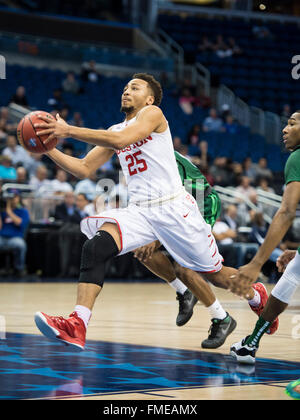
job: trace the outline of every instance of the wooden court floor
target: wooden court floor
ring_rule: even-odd
[[[246,302],[226,291],[214,288],[218,298],[225,308],[237,321],[237,328],[228,338],[225,344],[217,350],[205,351],[201,348],[201,341],[207,337],[210,320],[209,314],[203,305],[197,304],[192,319],[184,327],[176,327],[175,322],[178,309],[175,293],[166,283],[130,283],[108,282],[97,300],[87,334],[87,351],[74,356],[68,352],[68,348],[41,336],[34,323],[33,316],[36,311],[42,311],[52,315],[68,315],[73,311],[76,295],[76,283],[0,283],[0,314],[7,338],[0,340],[0,380],[5,377],[5,390],[12,388],[10,398],[30,399],[41,398],[68,399],[143,400],[160,399],[171,400],[236,399],[289,399],[284,390],[287,383],[300,377],[300,289],[296,292],[292,304],[281,316],[279,329],[274,336],[263,336],[255,368],[236,365],[229,355],[230,345],[249,334],[258,318],[249,308]],[[267,285],[268,292],[274,285]]]

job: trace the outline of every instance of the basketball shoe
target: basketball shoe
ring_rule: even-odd
[[[267,302],[268,298],[268,294],[264,284],[260,283],[253,283],[252,288],[256,290],[260,295],[261,301],[259,305],[260,306],[253,306],[249,304],[249,305],[253,312],[254,312],[259,316],[260,316]],[[277,330],[279,325],[279,321],[278,316],[273,322],[267,332],[267,334],[271,335],[275,333]]]
[[[232,333],[236,327],[237,323],[227,312],[226,314],[226,318],[222,320],[218,319],[211,319],[212,323],[209,330],[209,334],[208,338],[201,343],[201,348],[208,348],[215,349],[223,345],[228,335]]]
[[[176,298],[179,302],[179,311],[176,320],[176,325],[179,326],[183,326],[189,321],[193,314],[193,309],[198,300],[191,292],[187,289],[184,294],[181,294],[177,292],[177,296]]]
[[[298,380],[290,382],[287,386],[285,391],[287,395],[296,400],[300,400],[300,379],[298,379]]]
[[[234,344],[230,347],[230,354],[235,358],[237,362],[241,363],[250,364],[255,364],[255,356],[258,349],[258,348],[259,347],[246,344],[247,339],[251,336],[247,336],[239,342],[238,342]]]
[[[50,316],[46,314],[38,311],[35,315],[35,322],[40,331],[48,338],[60,341],[65,344],[72,347],[75,350],[80,351],[84,350],[86,333],[86,328],[84,323],[82,319],[78,317],[77,313],[74,312],[66,319],[62,317]]]

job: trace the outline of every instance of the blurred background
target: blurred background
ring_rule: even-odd
[[[105,208],[127,206],[126,188],[116,156],[87,180],[79,180],[61,170],[46,156],[29,154],[17,144],[16,127],[22,116],[31,110],[44,110],[54,115],[58,112],[70,124],[92,128],[107,128],[123,119],[120,109],[120,97],[124,86],[135,72],[149,72],[161,81],[164,91],[162,109],[170,124],[175,148],[198,166],[221,196],[223,208],[221,219],[217,221],[214,232],[227,265],[237,266],[248,261],[256,250],[280,204],[284,186],[283,168],[289,155],[283,148],[281,132],[289,115],[300,107],[300,83],[297,72],[297,56],[300,43],[300,4],[295,0],[280,1],[232,0],[165,1],[161,0],[90,0],[82,1],[0,0],[0,55],[5,59],[5,73],[0,81],[0,175],[2,227],[0,231],[0,261],[1,281],[59,281],[64,278],[74,282],[79,273],[80,253],[85,237],[80,233],[79,224],[83,217],[99,213]],[[154,280],[154,276],[129,254],[118,258],[107,264],[108,278],[135,281]],[[65,153],[78,158],[84,157],[91,148],[84,143],[65,138],[57,147]],[[300,242],[300,213],[278,249],[297,248]],[[24,219],[21,231],[6,230],[5,222],[11,213],[21,209]],[[276,282],[278,277],[273,259],[263,267],[267,281]],[[228,237],[219,241],[217,236],[228,231]],[[104,189],[103,179],[114,180]],[[10,247],[6,238],[12,239]]]

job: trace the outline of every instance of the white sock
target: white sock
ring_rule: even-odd
[[[254,307],[258,307],[260,305],[261,301],[261,297],[257,290],[253,289],[254,293],[254,295],[253,299],[249,300],[248,301],[249,305],[253,306]]]
[[[169,281],[169,285],[173,288],[179,293],[183,295],[187,289],[187,287],[182,283],[180,279],[176,278],[174,281],[170,282]]]
[[[227,314],[218,300],[217,298],[214,303],[211,306],[207,307],[208,310],[212,319],[215,318],[223,320],[224,319],[227,317]]]
[[[281,277],[278,281],[276,285],[271,292],[272,296],[285,303],[289,305],[296,290],[300,285],[300,254],[298,250],[295,257],[290,261]]]
[[[75,308],[75,312],[77,313],[78,317],[82,319],[84,322],[86,329],[88,325],[88,323],[91,317],[91,313],[90,309],[84,306],[78,305],[76,305]]]

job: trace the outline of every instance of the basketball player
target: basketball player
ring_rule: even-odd
[[[300,111],[297,111],[290,116],[287,126],[283,129],[283,138],[286,147],[291,153],[285,167],[285,183],[286,187],[283,196],[281,205],[274,217],[269,229],[266,237],[263,243],[250,263],[240,268],[237,275],[233,275],[233,284],[231,287],[234,291],[242,295],[252,282],[258,275],[263,265],[268,259],[273,250],[280,242],[292,224],[296,214],[296,210],[300,200]],[[273,289],[265,307],[260,316],[252,333],[241,341],[232,345],[231,352],[238,362],[255,364],[255,354],[259,347],[260,340],[275,318],[279,316],[287,307],[291,301],[293,295],[300,283],[300,247],[296,252],[289,251],[280,256],[277,263],[280,272],[285,271]]]
[[[201,343],[202,348],[218,348],[222,343],[222,335],[219,334],[220,325],[226,314],[220,303],[207,283],[203,280],[199,274],[188,269],[181,267],[175,263],[175,268],[166,255],[159,251],[160,241],[156,241],[151,244],[142,247],[135,251],[135,256],[152,272],[169,283],[172,287],[177,288],[177,298],[179,301],[179,311],[176,322],[178,326],[184,325],[191,317],[193,313],[193,308],[197,300],[191,293],[189,289],[193,291],[195,296],[201,301],[211,314],[212,322],[209,332],[209,337]],[[210,185],[205,177],[197,167],[190,161],[179,153],[175,151],[175,157],[181,179],[183,184],[187,181],[192,190],[191,192],[194,198],[197,198],[197,189],[201,192],[204,197],[198,203],[200,212],[202,213],[205,221],[213,227],[216,220],[219,217],[221,208],[221,202],[217,193]],[[247,299],[251,309],[259,315],[267,300],[268,296],[264,285],[260,283],[255,283],[248,289]],[[270,329],[269,333],[273,334],[277,330],[278,322],[276,321]],[[221,284],[216,283],[216,287],[228,288],[227,283]],[[204,201],[204,207],[200,207]]]
[[[126,115],[125,121],[112,127],[108,130],[93,130],[69,125],[58,116],[56,122],[44,117],[44,122],[35,126],[44,129],[36,135],[49,135],[48,139],[70,137],[99,146],[90,152],[88,160],[70,160],[65,155],[63,169],[84,174],[88,166],[96,170],[99,166],[99,155],[106,162],[116,151],[127,182],[129,194],[129,204],[127,208],[108,210],[94,217],[88,217],[81,222],[81,230],[88,238],[83,247],[76,305],[75,310],[68,319],[50,316],[40,312],[35,315],[36,324],[42,333],[50,338],[56,339],[80,350],[84,349],[87,327],[95,301],[103,286],[105,262],[110,258],[127,253],[156,240],[160,241],[178,264],[203,273],[204,279],[219,282],[227,281],[237,270],[224,266],[210,227],[204,220],[193,197],[184,190],[177,168],[169,126],[159,106],[162,98],[161,85],[150,75],[138,74],[125,86],[122,98],[122,110]],[[228,314],[222,323],[222,333],[225,338],[232,332],[237,324]],[[58,150],[52,152],[51,158],[56,161]]]

